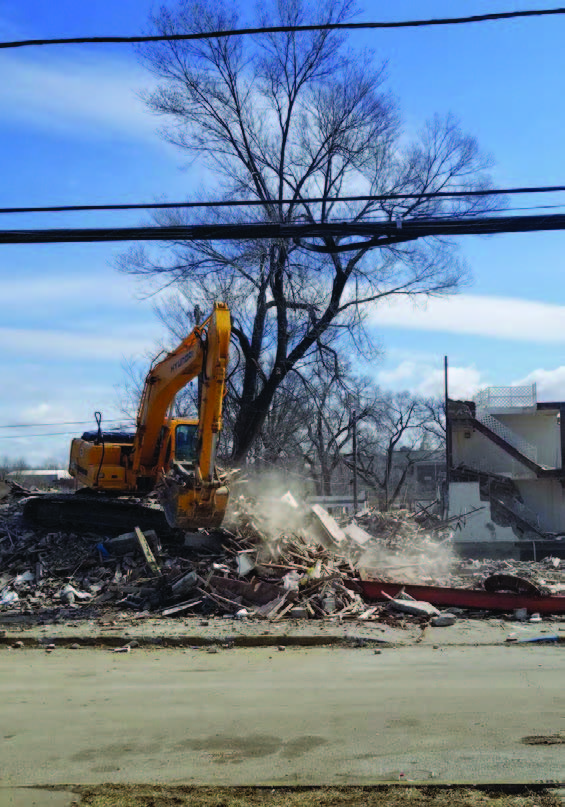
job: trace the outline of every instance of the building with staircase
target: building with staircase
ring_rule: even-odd
[[[462,548],[475,553],[486,543],[484,554],[528,558],[559,553],[563,535],[562,549],[565,554],[565,402],[537,402],[536,386],[526,387],[491,387],[479,393],[473,401],[448,401],[448,513],[454,527],[454,539]]]

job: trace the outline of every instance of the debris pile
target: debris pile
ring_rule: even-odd
[[[13,488],[0,501],[0,609],[38,616],[44,619],[100,616],[115,607],[142,615],[182,616],[218,614],[240,619],[255,617],[273,621],[304,618],[377,621],[397,626],[406,620],[441,625],[451,624],[457,617],[402,593],[402,582],[477,589],[498,574],[505,584],[514,575],[545,593],[561,588],[565,582],[560,560],[552,557],[538,564],[503,561],[461,561],[452,553],[450,525],[428,514],[363,512],[354,520],[337,521],[318,504],[303,510],[289,493],[266,506],[244,496],[236,497],[225,528],[209,533],[204,530],[179,536],[178,542],[162,545],[155,530],[139,530],[110,538],[96,531],[77,533],[42,530],[24,523],[21,505],[29,491]],[[365,603],[358,582],[360,577],[399,584],[394,596],[383,594],[383,603]]]

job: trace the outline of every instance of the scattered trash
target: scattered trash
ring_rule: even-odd
[[[17,575],[13,580],[12,585],[16,588],[24,584],[34,581],[35,577],[34,573],[30,571],[25,572]]]
[[[136,529],[111,538],[93,524],[91,532],[47,531],[22,522],[22,502],[30,491],[10,489],[0,499],[0,610],[23,615],[36,615],[47,621],[59,618],[96,618],[116,608],[126,612],[131,620],[157,614],[161,617],[220,616],[238,619],[260,619],[275,622],[285,619],[355,620],[401,627],[414,624],[440,626],[454,624],[457,618],[489,616],[488,607],[440,609],[426,599],[425,591],[414,597],[403,591],[403,585],[454,587],[476,591],[511,591],[520,594],[557,594],[565,590],[565,571],[558,558],[549,557],[538,563],[496,560],[460,560],[451,550],[451,525],[426,511],[415,514],[402,510],[386,513],[366,507],[353,518],[332,516],[319,505],[301,505],[289,491],[280,498],[281,507],[264,507],[246,496],[232,497],[234,508],[223,529],[195,532],[189,542],[183,534],[163,547],[156,531]],[[361,594],[365,580],[376,580],[378,602],[366,602]],[[515,618],[528,619],[528,610],[520,608]],[[543,618],[535,613],[529,619],[535,623]],[[529,611],[542,610],[534,604]]]
[[[255,568],[255,563],[253,559],[249,556],[249,552],[254,550],[245,550],[238,553],[237,557],[238,571],[239,576],[241,577],[245,576]]]
[[[296,571],[290,571],[280,579],[284,587],[284,588],[290,591],[298,591],[299,587],[299,583],[302,577],[303,576]]]
[[[518,639],[516,643],[550,643],[559,642],[560,638],[558,634],[549,634],[540,636]]]
[[[336,608],[336,600],[334,595],[328,594],[322,601],[322,608],[327,614],[331,614],[335,612]]]
[[[87,600],[92,598],[92,593],[80,591],[78,590],[70,584],[67,584],[61,591],[59,596],[62,598],[66,598],[71,594],[73,603],[75,599],[82,600]]]

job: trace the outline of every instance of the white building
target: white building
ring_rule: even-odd
[[[74,480],[67,470],[51,469],[33,470],[18,470],[7,473],[6,479],[17,482],[28,487],[47,487],[51,486],[58,487],[69,487],[74,485]]]
[[[484,390],[472,401],[449,401],[448,420],[449,489],[448,494],[449,517],[455,518],[455,541],[470,544],[486,542],[507,547],[527,543],[535,556],[535,544],[541,544],[539,552],[546,552],[546,544],[565,532],[565,470],[562,463],[565,453],[565,402],[537,402],[536,387],[495,387]]]

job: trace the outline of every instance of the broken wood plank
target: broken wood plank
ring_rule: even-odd
[[[238,610],[242,607],[242,603],[227,599],[228,598],[223,597],[215,592],[208,591],[200,588],[196,588],[198,592],[206,597],[213,599],[217,602],[222,605],[226,604],[237,610]]]
[[[285,593],[285,589],[278,585],[256,580],[253,582],[249,582],[237,579],[224,578],[213,575],[207,580],[207,584],[223,593],[242,597],[245,602],[254,605],[265,605]]]
[[[288,612],[293,608],[295,604],[294,602],[290,602],[287,606],[276,614],[272,619],[273,623],[279,620]]]
[[[161,572],[155,558],[143,533],[139,527],[135,527],[135,532],[139,543],[148,565],[154,576],[161,576]]]
[[[270,619],[274,617],[277,612],[282,608],[287,599],[287,595],[286,593],[272,601],[264,605],[257,608],[257,615],[266,618]]]
[[[160,613],[161,616],[168,616],[185,611],[200,604],[202,602],[202,598],[193,600],[170,607],[163,610]]]
[[[359,619],[364,620],[366,620],[373,616],[374,613],[378,610],[380,606],[375,606],[368,609],[359,615]]]

